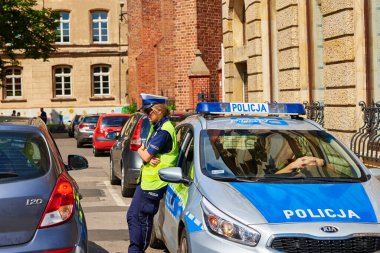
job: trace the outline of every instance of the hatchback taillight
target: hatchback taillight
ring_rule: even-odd
[[[64,175],[60,175],[58,179],[56,185],[50,198],[41,221],[39,227],[40,228],[44,228],[56,225],[63,223],[71,218],[73,214],[74,208],[73,210],[74,204],[74,194],[73,187],[70,181]]]
[[[142,131],[143,119],[140,119],[135,129],[131,138],[130,145],[130,149],[133,151],[137,151],[142,145],[141,132]]]
[[[85,127],[89,127],[89,124],[80,124],[79,127],[81,129]]]
[[[43,253],[67,253],[72,252],[73,248],[74,247],[70,247],[70,248],[57,249],[51,250],[43,251]]]

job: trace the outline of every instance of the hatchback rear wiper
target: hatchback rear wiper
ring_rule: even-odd
[[[0,178],[5,178],[18,177],[18,174],[11,172],[0,172]]]

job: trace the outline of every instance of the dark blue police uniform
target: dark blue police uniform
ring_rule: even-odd
[[[136,189],[129,209],[127,215],[127,221],[129,226],[130,244],[128,250],[129,253],[139,253],[143,252],[148,248],[153,224],[153,217],[157,212],[159,207],[159,203],[166,191],[166,186],[157,190],[151,190],[147,191],[141,189],[139,184]],[[161,130],[161,126],[170,119],[165,116],[153,126],[153,131],[151,136],[145,145],[148,151],[151,155],[162,154],[170,152],[172,148],[172,139],[169,133],[165,130]]]

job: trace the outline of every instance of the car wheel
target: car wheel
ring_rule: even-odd
[[[125,170],[123,164],[121,166],[121,173],[122,171],[121,180],[121,193],[123,197],[132,197],[135,189],[133,188],[127,183]]]
[[[165,245],[162,240],[158,239],[155,231],[154,224],[153,226],[151,236],[150,242],[149,246],[152,248],[157,249],[164,249],[165,247]]]
[[[101,153],[99,150],[94,147],[93,148],[93,153],[95,157],[98,157]]]
[[[77,141],[77,148],[81,148],[83,145],[81,142]]]
[[[110,159],[110,184],[112,185],[116,185],[120,183],[120,180],[115,176],[114,171],[113,161],[111,157]]]
[[[189,252],[189,248],[187,234],[185,228],[183,228],[181,232],[181,235],[179,245],[179,253],[187,253]]]

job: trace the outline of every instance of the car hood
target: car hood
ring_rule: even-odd
[[[245,224],[268,224],[303,222],[345,222],[368,223],[378,223],[378,217],[380,217],[380,211],[379,196],[380,190],[379,183],[376,179],[372,179],[364,183],[338,183],[332,184],[280,183],[234,183],[216,181],[208,178],[204,178],[198,185],[200,191],[207,200],[228,215]]]

